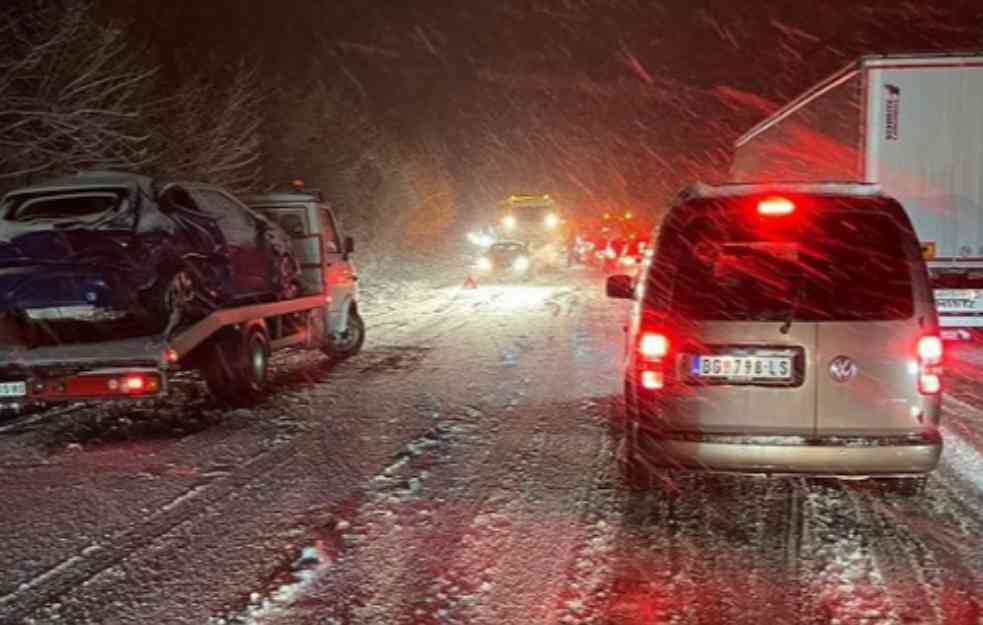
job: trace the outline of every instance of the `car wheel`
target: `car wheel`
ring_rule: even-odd
[[[346,330],[339,335],[332,336],[325,350],[326,354],[335,359],[345,359],[358,353],[364,344],[365,336],[365,327],[364,322],[353,305],[349,310]]]
[[[165,273],[151,291],[149,305],[151,317],[148,324],[156,331],[161,332],[177,326],[180,322],[185,321],[192,315],[197,293],[197,285],[193,275],[187,268],[181,268]]]
[[[261,325],[255,323],[244,332],[232,328],[220,333],[213,339],[206,361],[202,367],[202,372],[211,393],[222,402],[235,405],[248,405],[264,397],[268,379],[270,347],[268,335]]]

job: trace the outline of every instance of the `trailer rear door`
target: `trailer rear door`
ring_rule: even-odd
[[[910,217],[928,260],[982,258],[983,251],[983,113],[983,58],[976,61],[933,59],[918,63],[913,59],[903,61],[887,59],[867,64],[865,71],[868,77],[867,114],[868,139],[866,178],[881,183],[882,190],[900,201]]]

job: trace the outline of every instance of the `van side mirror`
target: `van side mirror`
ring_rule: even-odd
[[[606,289],[607,297],[619,299],[634,299],[634,286],[632,278],[626,275],[614,275],[607,278]]]
[[[344,253],[346,256],[352,254],[355,250],[355,246],[353,237],[347,235],[344,239]]]

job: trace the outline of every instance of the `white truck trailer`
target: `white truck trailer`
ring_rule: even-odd
[[[903,203],[914,225],[931,275],[944,336],[950,339],[969,339],[973,330],[983,330],[983,54],[975,55],[897,55],[864,57],[823,81],[747,132],[737,140],[730,178],[737,182],[802,181],[856,181],[879,185],[882,191]]]

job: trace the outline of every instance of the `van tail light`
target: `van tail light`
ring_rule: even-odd
[[[941,338],[937,336],[924,336],[919,341],[917,350],[920,361],[925,364],[930,365],[940,365],[942,361],[943,351],[943,344]]]
[[[919,364],[919,371],[918,388],[920,393],[924,395],[939,395],[942,391],[943,356],[944,350],[940,336],[924,336],[919,341],[917,347],[917,353]]]
[[[667,337],[660,333],[646,332],[642,334],[640,341],[639,350],[642,357],[649,360],[658,360],[666,356],[669,350],[669,341]]]
[[[665,357],[669,354],[671,345],[669,339],[662,333],[646,331],[641,334],[638,346],[639,362],[638,379],[642,389],[650,391],[661,390],[665,384],[663,364]]]
[[[662,371],[642,370],[640,379],[642,387],[647,390],[661,390],[664,386],[664,377]]]

